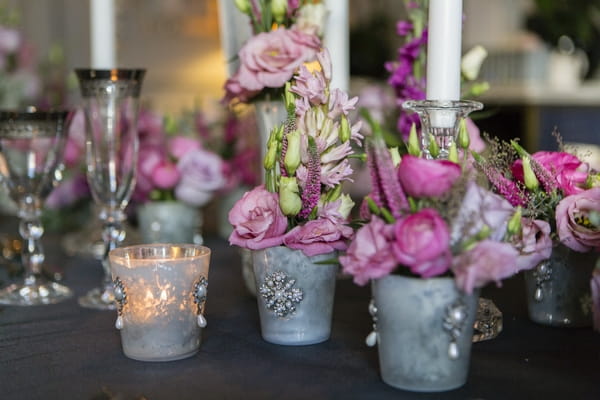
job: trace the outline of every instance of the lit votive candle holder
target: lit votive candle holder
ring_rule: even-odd
[[[114,249],[109,253],[118,311],[115,327],[120,330],[123,351],[127,357],[142,361],[170,361],[190,357],[198,352],[201,338],[201,329],[207,325],[203,315],[206,298],[210,257],[210,249],[204,246],[187,244],[145,244]]]

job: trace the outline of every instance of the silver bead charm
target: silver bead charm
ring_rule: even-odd
[[[302,301],[303,297],[303,293],[302,289],[293,287],[296,282],[296,280],[287,276],[283,271],[275,271],[265,277],[259,288],[259,293],[265,301],[266,308],[270,310],[278,317],[283,318],[289,315],[293,315],[296,309],[296,305]]]
[[[198,306],[196,311],[197,315],[197,323],[200,328],[203,328],[207,326],[207,322],[204,316],[203,317],[204,308],[207,296],[207,289],[208,283],[206,278],[202,276],[194,285],[193,293],[192,294],[194,303]]]
[[[113,280],[114,290],[113,289],[115,301],[117,302],[117,311],[118,315],[117,319],[115,323],[115,328],[119,330],[123,329],[123,309],[127,302],[127,296],[125,288],[122,282],[118,276]]]
[[[544,284],[552,280],[552,268],[549,260],[545,260],[538,265],[533,272],[533,275],[535,279],[535,283],[536,287],[534,294],[534,301],[540,302],[544,300]]]
[[[443,326],[450,336],[450,341],[448,349],[448,355],[450,359],[455,360],[460,357],[459,347],[457,341],[463,331],[467,318],[467,308],[461,296],[455,302],[447,306],[443,324]]]
[[[371,299],[368,308],[369,314],[371,315],[373,322],[373,331],[366,337],[365,342],[368,347],[374,347],[377,343],[378,334],[377,333],[377,308],[374,299]]]
[[[204,328],[207,326],[207,322],[203,315],[202,314],[198,314],[197,319],[197,323],[200,328]]]

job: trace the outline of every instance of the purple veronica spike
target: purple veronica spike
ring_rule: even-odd
[[[279,159],[280,170],[281,176],[287,177],[288,176],[284,161],[285,159],[288,144],[287,135],[284,135],[282,139],[282,144],[280,160]]]
[[[485,165],[483,167],[483,171],[499,194],[508,200],[511,205],[516,206],[525,206],[527,203],[527,197],[519,188],[516,183],[505,177],[498,171],[492,167]]]
[[[309,216],[315,206],[317,205],[320,198],[320,193],[321,189],[320,184],[321,178],[320,157],[317,151],[314,141],[310,140],[309,143],[309,152],[308,175],[305,187],[302,193],[302,208],[298,216],[301,218],[305,218]]]
[[[375,164],[380,178],[380,184],[389,210],[394,217],[398,218],[402,216],[404,210],[408,209],[408,202],[405,194],[396,176],[396,173],[391,156],[383,139],[377,138],[374,141]]]
[[[375,203],[378,207],[382,207],[384,205],[382,200],[384,196],[381,186],[381,183],[378,171],[375,162],[375,154],[374,147],[370,141],[367,141],[366,144],[367,160],[367,164],[369,169],[371,181],[372,188],[371,192],[369,196]]]
[[[554,191],[559,189],[556,179],[549,170],[536,160],[532,157],[529,157],[531,166],[534,173],[548,194]]]

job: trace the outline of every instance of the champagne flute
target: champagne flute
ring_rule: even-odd
[[[145,70],[137,69],[115,69],[111,70],[77,69],[76,74],[78,78],[83,99],[86,118],[86,144],[87,178],[93,198],[100,211],[98,216],[102,222],[103,228],[102,237],[104,244],[104,252],[102,260],[104,275],[101,287],[93,289],[84,296],[79,298],[79,304],[84,307],[98,309],[115,309],[114,290],[108,257],[108,253],[122,242],[125,236],[122,224],[125,217],[124,210],[128,203],[135,185],[136,168],[138,151],[137,124],[139,108],[139,97]]]
[[[62,176],[62,158],[66,136],[67,111],[38,111],[33,106],[24,111],[0,111],[0,180],[8,190],[9,195],[18,207],[17,215],[20,219],[19,231],[23,241],[21,257],[25,270],[25,276],[23,282],[12,284],[0,291],[0,304],[25,306],[57,303],[72,296],[71,290],[65,286],[48,280],[42,275],[42,267],[45,257],[40,238],[45,233],[40,217],[45,199]]]

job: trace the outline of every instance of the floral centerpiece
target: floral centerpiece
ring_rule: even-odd
[[[291,79],[299,67],[305,62],[314,60],[321,46],[322,25],[326,14],[324,3],[302,0],[293,1],[269,0],[264,1],[250,0],[237,0],[235,5],[250,18],[254,34],[239,51],[240,68],[225,84],[225,101],[248,102],[261,94],[279,97],[284,84]]]
[[[556,132],[560,147],[560,151],[540,151],[530,154],[515,141],[510,142],[492,141],[490,153],[494,155],[487,158],[477,157],[477,165],[488,177],[497,193],[501,194],[513,205],[521,207],[529,225],[536,228],[555,245],[553,253],[560,252],[563,247],[579,253],[598,252],[600,248],[600,230],[593,222],[594,215],[600,212],[600,189],[598,182],[598,173],[590,169],[589,165],[573,154],[567,153]],[[546,286],[552,284],[552,269],[556,274],[559,269],[557,262],[540,264],[536,271],[534,296],[538,302],[542,302]],[[589,260],[579,268],[590,273],[595,261]],[[578,301],[574,308],[581,310],[582,306]],[[532,304],[530,304],[530,316],[540,323],[532,314]],[[544,309],[544,313],[551,315],[550,311]],[[600,312],[596,305],[596,316]],[[591,321],[588,314],[587,320]]]
[[[358,98],[349,99],[344,91],[330,88],[331,66],[329,53],[325,49],[317,54],[318,64],[303,65],[286,87],[285,102],[288,113],[286,121],[271,132],[264,161],[265,183],[246,193],[229,212],[229,219],[234,229],[229,238],[230,243],[253,251],[255,279],[259,294],[258,298],[263,338],[268,341],[283,344],[306,344],[319,342],[329,338],[336,270],[336,265],[312,265],[318,261],[324,261],[333,257],[336,251],[345,250],[354,230],[348,226],[348,217],[354,204],[348,195],[342,193],[342,183],[351,180],[352,169],[348,159],[354,155],[353,144],[361,146],[360,123],[350,124],[349,115]]]
[[[399,153],[388,149],[378,126],[374,123],[374,135],[367,140],[367,160],[371,172],[372,190],[360,207],[363,226],[358,229],[345,255],[339,257],[344,272],[352,276],[356,284],[363,285],[373,280],[374,301],[369,308],[374,318],[374,332],[366,339],[369,346],[378,343],[382,379],[392,386],[415,391],[444,391],[461,386],[466,381],[473,327],[477,305],[478,289],[491,282],[500,282],[522,270],[533,268],[541,259],[548,256],[550,249],[545,237],[538,235],[539,230],[522,225],[521,211],[514,208],[505,198],[486,189],[486,183],[472,166],[468,152],[451,151],[450,160],[422,159],[413,127],[408,144],[409,153],[400,157]],[[469,147],[468,135],[463,123],[458,142],[463,144],[463,150]]]

